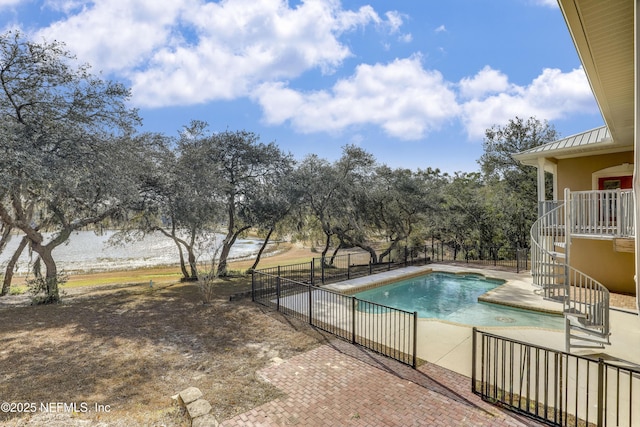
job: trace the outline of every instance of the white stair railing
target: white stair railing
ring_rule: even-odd
[[[577,317],[581,326],[587,328],[592,329],[602,335],[608,337],[609,333],[609,290],[596,280],[569,266],[570,285],[569,296],[566,301],[564,311],[566,315]]]
[[[564,284],[566,279],[565,258],[564,250],[566,242],[565,237],[565,218],[564,203],[543,214],[533,225],[531,231],[532,246],[531,251],[533,284],[544,290],[544,297],[563,301],[566,295]]]
[[[633,194],[631,190],[618,190],[584,191],[577,191],[569,193],[570,201],[570,213],[571,221],[569,225],[571,234],[606,236],[611,237],[634,237],[633,204]]]
[[[583,232],[587,230],[608,230],[604,225],[606,219],[611,220],[613,216],[601,215],[602,222],[592,221],[591,228],[578,226],[580,220],[594,218],[601,208],[594,208],[594,200],[606,202],[602,206],[608,207],[612,205],[616,206],[617,218],[623,218],[622,210],[626,209],[620,191],[614,199],[604,194],[602,198],[590,196],[585,198],[585,192],[575,197],[566,189],[564,198],[570,203],[560,205],[542,214],[532,227],[531,232],[532,249],[531,250],[533,284],[543,290],[545,298],[563,302],[563,310],[567,326],[565,332],[567,351],[572,347],[577,347],[586,342],[600,347],[609,343],[609,290],[596,280],[570,266],[569,259],[571,240],[571,233]],[[621,227],[618,223],[614,225],[619,232]]]

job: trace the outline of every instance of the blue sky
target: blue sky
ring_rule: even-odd
[[[513,117],[547,119],[564,137],[604,124],[560,11],[554,0],[400,0],[390,1],[328,0],[288,1],[278,0],[237,0],[215,1],[191,0],[0,0],[0,22],[4,22],[5,30],[18,28],[34,39],[60,40],[83,62],[87,62],[105,78],[122,81],[132,89],[131,106],[138,108],[144,121],[142,129],[176,136],[182,127],[194,119],[207,121],[213,131],[244,129],[258,133],[264,142],[273,141],[299,159],[312,152],[330,160],[338,158],[344,144],[357,144],[373,154],[379,162],[394,167],[420,168],[435,167],[447,172],[478,170],[477,159],[481,156],[484,130],[494,125],[504,126]]]

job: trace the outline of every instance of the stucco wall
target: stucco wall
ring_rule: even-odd
[[[635,284],[634,280],[635,268],[634,254],[626,252],[615,252],[613,240],[602,240],[578,238],[573,238],[570,250],[570,262],[573,267],[594,278],[607,287],[610,291],[629,294],[635,294]],[[618,166],[627,163],[632,164],[634,160],[633,151],[627,152],[558,160],[557,167],[558,199],[564,199],[564,188],[569,188],[573,191],[579,191],[592,190],[592,174],[603,169]]]
[[[615,252],[612,240],[597,240],[591,239],[573,238],[570,250],[571,265],[575,268],[592,277],[607,287],[610,291],[615,292],[635,295],[634,271],[635,267],[634,262],[634,254],[625,252]]]
[[[627,152],[567,159],[559,159],[557,165],[558,198],[563,199],[564,188],[569,188],[573,191],[581,191],[592,190],[592,173],[602,169],[620,165],[626,163],[634,163],[633,151]]]

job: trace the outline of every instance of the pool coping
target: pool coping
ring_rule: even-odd
[[[362,285],[357,285],[340,290],[336,289],[332,289],[332,285],[338,285],[345,282],[323,286],[323,288],[337,291],[345,295],[353,295],[357,293],[383,286],[393,283],[400,280],[405,280],[420,276],[437,272],[429,268],[427,269],[420,269],[420,271],[415,271],[401,275],[394,275],[391,277],[386,277],[376,281]],[[388,273],[387,272],[383,272],[366,277],[375,277],[376,275]],[[401,270],[395,270],[395,272],[399,272]]]

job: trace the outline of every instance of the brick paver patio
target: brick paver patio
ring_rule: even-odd
[[[427,362],[416,370],[342,341],[336,340],[310,351],[264,369],[258,374],[286,393],[285,397],[275,400],[221,423],[223,427],[257,426],[473,426],[539,426],[543,425],[529,419],[485,403],[471,392],[471,379]]]

